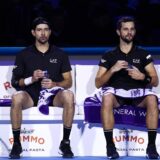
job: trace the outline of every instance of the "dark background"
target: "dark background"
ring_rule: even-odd
[[[33,39],[30,33],[31,22],[35,17],[39,16],[43,16],[49,19],[53,27],[53,33],[51,38],[51,42],[59,46],[70,46],[68,47],[75,46],[113,46],[117,44],[118,40],[115,30],[115,22],[119,16],[127,15],[134,16],[137,21],[137,31],[136,42],[141,45],[146,46],[160,46],[160,0],[1,0],[0,11],[0,46],[26,46],[32,44]]]

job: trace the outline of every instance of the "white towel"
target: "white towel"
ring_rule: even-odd
[[[60,87],[54,87],[50,89],[44,89],[40,91],[40,94],[37,106],[39,111],[43,114],[48,115],[49,113],[49,105],[51,101],[52,101],[51,96],[56,95],[60,90],[64,90],[64,88]]]

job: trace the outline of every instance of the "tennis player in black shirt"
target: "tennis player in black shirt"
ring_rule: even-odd
[[[148,145],[146,150],[147,158],[152,159],[158,159],[159,155],[157,152],[155,143],[157,131],[158,123],[158,106],[157,97],[155,93],[151,89],[152,86],[157,86],[159,82],[158,78],[153,62],[151,55],[144,50],[134,45],[133,40],[136,33],[135,22],[134,17],[126,17],[124,16],[119,19],[117,23],[117,29],[116,31],[120,39],[120,43],[117,48],[104,54],[101,59],[99,65],[99,69],[96,76],[95,83],[97,88],[101,88],[102,100],[101,115],[103,127],[107,145],[107,154],[108,158],[115,159],[119,157],[119,155],[114,144],[113,139],[114,118],[113,111],[113,107],[118,107],[122,105],[130,105],[142,107],[146,107],[147,112],[146,117],[146,124],[148,131]]]
[[[41,88],[49,89],[57,86],[65,89],[60,91],[53,97],[52,104],[54,106],[58,106],[63,107],[63,121],[64,125],[63,132],[63,138],[60,144],[59,150],[63,157],[71,158],[74,156],[70,146],[70,142],[69,138],[71,130],[75,108],[74,107],[74,96],[72,92],[68,88],[72,87],[71,66],[68,57],[63,51],[55,46],[49,44],[49,40],[51,33],[51,28],[50,24],[46,19],[42,17],[38,17],[33,21],[31,33],[35,39],[35,44],[24,49],[21,53],[16,56],[15,65],[13,71],[12,80],[12,84],[18,91],[13,95],[12,99],[11,114],[11,118],[14,141],[12,149],[9,155],[11,159],[19,159],[22,152],[22,147],[20,141],[20,134],[22,118],[22,110],[32,107],[37,104]],[[44,74],[46,70],[49,74],[49,78],[43,79],[45,75]]]

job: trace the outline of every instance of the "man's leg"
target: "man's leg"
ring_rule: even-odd
[[[29,94],[23,91],[18,91],[20,92],[15,93],[12,98],[12,102],[10,114],[11,118],[12,128],[13,136],[14,140],[12,149],[9,156],[11,160],[12,159],[19,159],[20,157],[21,152],[22,154],[22,149],[20,141],[21,121],[22,123],[22,110],[33,106],[33,102]]]
[[[74,96],[72,92],[68,90],[63,90],[65,91],[61,91],[55,96],[53,104],[56,106],[63,107],[63,125],[64,123],[63,132],[63,138],[60,145],[60,149],[62,156],[66,158],[72,157],[74,156],[71,150],[69,137],[70,137],[71,130],[72,126],[73,120],[75,109],[74,100]]]
[[[147,110],[146,119],[146,123],[148,131],[148,144],[146,152],[147,154],[147,158],[152,159],[158,159],[159,156],[157,152],[155,143],[156,139],[157,130],[158,124],[158,115],[159,115],[157,99],[154,95],[150,95],[146,96],[139,106],[145,106]]]
[[[113,141],[113,133],[114,123],[113,106],[117,106],[119,105],[114,95],[112,94],[106,94],[108,95],[104,95],[102,100],[101,115],[102,123],[104,131],[104,133],[107,145],[107,154],[108,158],[115,159],[119,157],[119,155],[117,151],[116,150],[115,145]]]

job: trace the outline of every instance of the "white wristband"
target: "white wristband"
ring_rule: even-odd
[[[24,79],[24,84],[27,86],[31,84],[32,84],[32,77],[29,77]]]

